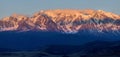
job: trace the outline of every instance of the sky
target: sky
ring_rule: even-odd
[[[21,14],[30,16],[36,12],[40,11],[41,10],[57,9],[89,9],[102,10],[115,13],[120,15],[120,0],[0,0],[0,19],[4,17],[9,16],[15,13],[17,14]]]

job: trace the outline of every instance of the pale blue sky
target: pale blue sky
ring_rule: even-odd
[[[112,13],[120,14],[120,0],[0,0],[0,18],[4,18],[3,17],[12,15],[14,13],[22,14],[27,15],[32,15],[32,14],[41,10],[54,9],[94,9],[96,10],[101,9],[107,11],[114,12]]]

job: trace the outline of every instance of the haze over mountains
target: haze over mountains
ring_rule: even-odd
[[[28,31],[52,31],[66,33],[78,33],[80,31],[87,31],[100,33],[111,32],[115,34],[120,34],[120,16],[116,14],[110,12],[106,12],[102,10],[90,10],[92,9],[86,10],[71,10],[67,9],[61,10],[57,9],[59,10],[42,10],[34,14],[30,17],[17,14],[14,14],[8,17],[6,17],[1,20],[0,21],[0,31],[23,31],[21,32]]]

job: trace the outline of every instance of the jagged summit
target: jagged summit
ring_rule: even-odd
[[[87,31],[97,32],[112,31],[116,31],[120,30],[120,25],[119,27],[120,21],[120,16],[116,14],[110,13],[112,12],[108,12],[101,10],[93,10],[89,9],[85,10],[74,10],[68,9],[60,10],[62,9],[58,9],[56,10],[42,10],[34,14],[32,15],[34,16],[28,17],[23,15],[15,14],[11,15],[10,17],[6,17],[1,20],[0,21],[0,31],[32,31],[30,30],[35,31],[54,31],[68,33],[76,33],[83,30],[89,30]]]

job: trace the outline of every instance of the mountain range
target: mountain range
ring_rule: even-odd
[[[6,55],[15,57],[20,56],[24,57],[26,56],[30,57],[31,54],[32,56],[33,57],[37,57],[44,56],[44,54],[41,54],[41,52],[45,53],[45,56],[51,55],[49,56],[52,57],[55,55],[54,57],[60,57],[60,56],[67,57],[71,56],[76,57],[107,57],[119,57],[120,51],[120,28],[120,15],[115,14],[111,12],[107,12],[102,10],[94,10],[90,9],[82,10],[77,10],[67,9],[61,10],[63,9],[58,9],[56,10],[42,10],[38,12],[37,12],[30,17],[31,16],[27,16],[19,14],[14,14],[10,16],[0,19],[0,55],[1,57],[6,56]],[[13,55],[17,53],[15,51],[20,51],[17,55]],[[15,52],[16,53],[4,53],[5,52]],[[21,52],[21,51],[27,51],[25,52]],[[34,52],[32,53],[32,55],[30,51]],[[37,50],[37,54],[36,52]]]
[[[77,33],[81,31],[88,31],[92,33],[94,32],[95,33],[101,33],[112,32],[114,34],[120,34],[120,15],[115,14],[110,12],[108,12],[101,10],[91,10],[93,9],[80,10],[64,9],[65,10],[59,9],[55,10],[42,10],[38,12],[37,12],[30,17],[18,14],[14,14],[8,17],[2,18],[0,21],[0,30],[1,32],[6,31],[17,31],[21,32],[30,31],[52,31],[66,33]]]

